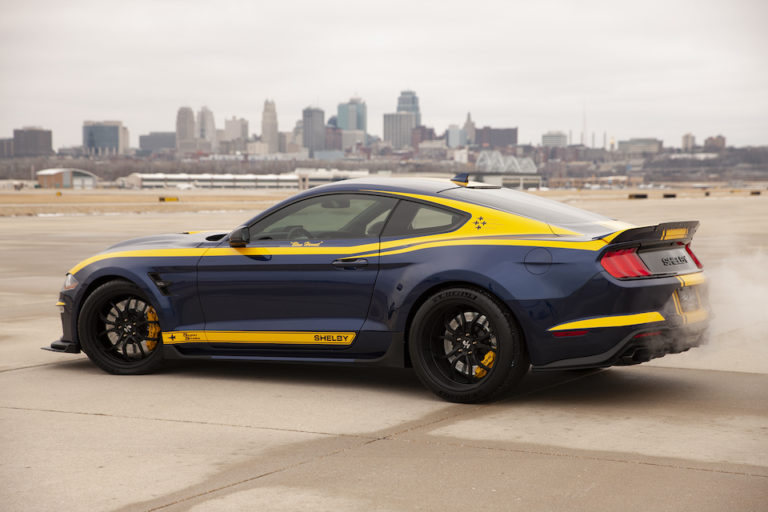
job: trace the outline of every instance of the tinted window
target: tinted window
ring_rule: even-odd
[[[250,226],[250,241],[265,240],[279,240],[365,238],[377,237],[389,213],[398,200],[379,196],[355,194],[334,194],[314,197],[293,203]]]
[[[383,236],[417,236],[447,232],[456,229],[465,222],[469,215],[465,213],[410,201],[402,200],[398,205],[384,231]]]

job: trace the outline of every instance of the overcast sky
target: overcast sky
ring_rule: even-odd
[[[519,127],[519,142],[540,143],[542,133],[551,130],[572,131],[574,143],[579,141],[585,111],[589,143],[593,131],[599,146],[604,138],[659,137],[668,146],[680,146],[683,133],[692,132],[700,144],[709,135],[724,134],[729,145],[768,145],[768,2],[763,0],[521,1],[308,1],[247,1],[97,0],[0,0],[0,138],[11,137],[13,129],[32,124],[53,130],[54,148],[81,144],[83,120],[121,120],[130,131],[132,146],[138,146],[138,136],[152,131],[175,131],[176,110],[182,105],[212,108],[219,128],[233,115],[249,119],[251,133],[259,133],[264,99],[275,99],[280,131],[291,131],[305,106],[320,106],[330,118],[338,104],[357,94],[368,104],[368,132],[382,134],[382,114],[394,111],[400,90],[413,89],[420,98],[423,123],[441,132],[450,124],[462,124],[469,111],[478,126]]]

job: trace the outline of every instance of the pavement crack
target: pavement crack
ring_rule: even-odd
[[[0,369],[0,373],[7,373],[26,369],[42,367],[50,366],[55,365],[61,365],[63,362],[57,361],[58,362],[43,363],[23,366],[3,369]],[[68,361],[64,364],[76,362],[80,362],[78,361]]]
[[[126,415],[80,411],[69,411],[53,409],[39,408],[29,408],[9,406],[0,406],[1,409],[36,412],[102,417],[120,419],[132,419],[134,420],[189,424],[222,427],[238,428],[269,431],[285,432],[336,437],[343,437],[364,439],[374,441],[378,439],[362,434],[354,434],[327,432],[298,429],[259,426],[229,423],[204,421],[200,420],[189,420],[155,417],[149,417]]]

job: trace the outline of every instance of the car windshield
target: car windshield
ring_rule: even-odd
[[[543,198],[527,193],[505,188],[483,189],[476,189],[464,187],[458,187],[440,192],[443,196],[488,207],[534,219],[582,233],[591,237],[603,236],[615,230],[600,224],[611,221],[610,218],[555,201]]]

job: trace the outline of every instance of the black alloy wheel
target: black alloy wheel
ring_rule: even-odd
[[[140,290],[134,285],[126,281],[111,281],[97,288],[85,301],[78,320],[79,337],[83,350],[94,363],[107,372],[117,374],[139,374],[151,372],[161,363],[162,359],[160,323],[156,310],[143,296]]]
[[[408,338],[411,359],[418,376],[424,385],[442,398],[454,402],[471,403],[497,399],[514,387],[528,370],[529,364],[520,329],[508,310],[487,293],[470,288],[457,287],[440,291],[427,299],[414,316]]]

